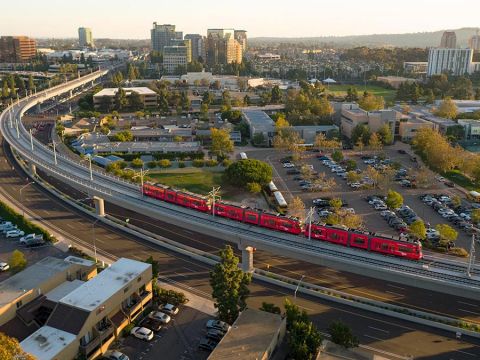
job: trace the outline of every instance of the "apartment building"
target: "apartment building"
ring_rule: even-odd
[[[445,31],[442,36],[440,46],[442,48],[448,48],[452,49],[456,48],[457,39],[456,34],[454,31]]]
[[[230,64],[235,62],[241,64],[243,55],[242,50],[242,46],[235,38],[235,29],[207,29],[206,50],[206,61],[209,66],[222,65]]]
[[[471,49],[438,48],[433,48],[429,50],[427,76],[438,75],[444,73],[449,73],[456,76],[460,76],[473,72],[473,50]]]
[[[126,93],[127,100],[133,92],[138,94],[145,108],[157,106],[157,94],[152,90],[146,87],[136,87],[132,88],[122,88]],[[104,88],[93,96],[94,105],[95,109],[100,109],[109,101],[111,106],[113,106],[115,101],[115,97],[118,91],[118,88]]]
[[[90,280],[83,283],[72,291],[64,292],[59,291],[54,309],[45,324],[20,343],[23,350],[31,354],[38,360],[70,360],[75,358],[92,359],[104,353],[112,342],[118,338],[124,328],[139,316],[152,300],[152,269],[150,264],[125,258],[121,258]]]
[[[88,47],[93,48],[94,46],[92,31],[90,28],[81,27],[78,29],[79,39],[79,45],[81,48]]]
[[[12,276],[0,283],[0,331],[5,331],[4,326],[9,327],[8,323],[13,320],[18,316],[22,317],[24,325],[28,326],[37,321],[34,315],[36,309],[32,302],[45,298],[45,294],[65,283],[72,283],[76,280],[81,282],[88,280],[96,275],[96,268],[93,262],[73,256],[70,256],[64,259],[60,259],[51,257],[47,257],[28,267],[24,270]]]
[[[341,124],[340,128],[343,135],[350,139],[354,128],[361,124],[368,126],[371,132],[377,132],[383,125],[387,124],[390,128],[392,133],[392,137],[394,136],[396,124],[402,117],[401,113],[395,110],[381,110],[369,112],[359,108],[350,108],[342,109],[341,116]]]
[[[171,24],[163,24],[161,25],[154,22],[151,31],[151,47],[153,51],[163,52],[164,46],[172,46],[172,41],[176,39],[179,40],[183,39],[183,33],[179,31],[176,31],[176,26]]]
[[[202,35],[198,34],[186,34],[183,39],[189,40],[191,41],[192,59],[198,61],[199,58],[205,59],[205,39]]]
[[[187,50],[186,56],[187,64],[191,62],[192,62],[192,43],[190,39],[175,39],[172,41],[172,45],[175,46],[183,46],[187,48],[186,50]],[[165,52],[164,50],[164,54],[165,56]]]
[[[36,56],[36,44],[35,40],[25,36],[2,36],[0,39],[0,62],[11,63],[18,63],[27,62]]]

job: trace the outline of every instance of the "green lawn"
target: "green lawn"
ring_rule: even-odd
[[[207,168],[184,168],[182,169],[168,169],[161,171],[149,172],[148,177],[162,184],[180,189],[184,189],[191,192],[204,195],[211,191],[214,186],[224,186],[222,179],[222,172],[214,171]]]
[[[395,98],[396,92],[395,90],[387,89],[379,86],[371,85],[367,85],[366,90],[372,93],[377,96],[383,96],[386,101],[392,100]],[[360,96],[364,90],[364,85],[338,85],[334,84],[327,87],[327,91],[335,93],[336,96],[342,96],[346,95],[348,88],[355,86]]]
[[[443,174],[444,177],[457,184],[465,188],[465,189],[478,191],[480,188],[480,184],[472,182],[471,180],[459,171],[457,170],[453,170],[447,172]]]

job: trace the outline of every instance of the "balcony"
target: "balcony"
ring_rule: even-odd
[[[139,294],[135,294],[132,296],[132,300],[130,305],[124,305],[122,306],[123,310],[125,313],[127,315],[133,320],[143,308],[146,303],[151,300],[152,296],[152,292],[145,291]]]
[[[109,325],[104,326],[100,329],[95,328],[95,332],[97,336],[88,343],[84,345],[80,344],[80,353],[88,358],[90,354],[91,354],[100,347],[102,346],[102,344],[112,336],[114,332],[114,327],[112,323],[107,324]]]

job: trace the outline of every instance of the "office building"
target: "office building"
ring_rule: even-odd
[[[152,298],[152,268],[150,264],[125,258],[121,258],[90,280],[80,283],[75,286],[58,287],[44,296],[53,304],[53,310],[44,324],[20,343],[21,348],[39,360],[55,359],[70,360],[78,358],[93,359],[105,353],[112,341],[118,340],[123,329],[132,322],[150,305]]]
[[[428,73],[427,72],[428,64],[428,62],[404,62],[403,64],[404,70],[406,73],[413,74],[419,74],[419,75]]]
[[[343,108],[341,114],[341,134],[350,139],[354,128],[361,124],[366,125],[372,133],[378,131],[383,125],[387,124],[391,131],[392,137],[394,136],[395,132],[396,123],[401,119],[402,115],[401,113],[395,110],[381,110],[369,112],[359,108]]]
[[[0,39],[0,62],[11,63],[16,63],[27,62],[36,56],[36,44],[35,40],[25,36],[2,36]]]
[[[165,71],[169,74],[174,74],[181,69],[186,72],[186,68],[188,63],[188,46],[165,46],[163,53],[163,67]]]
[[[136,87],[132,88],[123,88],[126,94],[127,100],[129,99],[130,95],[134,92],[138,94],[145,108],[157,106],[157,94],[152,90],[148,88],[144,87]],[[95,109],[100,109],[105,106],[106,102],[110,102],[110,106],[113,107],[115,101],[115,97],[118,91],[118,88],[104,88],[93,96],[94,105]]]
[[[431,48],[429,51],[427,76],[438,75],[444,73],[448,73],[455,76],[461,76],[472,72],[473,64],[473,50],[471,49],[438,48]]]
[[[440,48],[447,48],[452,49],[456,48],[456,33],[453,31],[445,31],[443,34],[441,39]]]
[[[79,45],[82,49],[83,48],[87,47],[92,48],[94,47],[94,44],[92,32],[90,28],[81,27],[78,29],[79,39]]]
[[[172,46],[183,46],[187,48],[187,63],[193,62],[192,61],[192,43],[190,39],[174,39],[172,42]]]
[[[163,49],[165,46],[169,46],[173,45],[172,40],[179,40],[183,39],[183,33],[179,31],[176,31],[176,26],[169,24],[158,25],[155,21],[151,30],[151,49],[159,52],[163,53]]]
[[[405,119],[401,119],[399,123],[398,130],[398,135],[402,142],[410,142],[421,129],[428,128],[433,129],[434,125],[430,122],[426,120],[419,118],[409,118]]]
[[[207,29],[206,50],[206,61],[208,66],[223,65],[230,64],[235,62],[240,64],[242,61],[242,50],[240,43],[235,39],[234,30],[232,29]]]
[[[245,52],[247,47],[247,31],[243,30],[234,30],[234,37],[236,41],[240,44],[242,52],[242,57]]]
[[[203,36],[199,34],[186,34],[184,38],[184,39],[189,40],[190,40],[191,44],[192,60],[197,60],[200,58],[205,59],[205,41]]]

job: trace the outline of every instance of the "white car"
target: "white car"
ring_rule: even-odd
[[[352,184],[351,182],[350,187],[355,188],[357,189],[361,187],[361,184],[357,182],[353,183]]]
[[[5,234],[10,231],[15,230],[17,230],[17,226],[15,225],[10,225],[7,227],[3,228],[2,233]]]
[[[365,161],[364,159],[364,164],[370,164],[368,165],[375,164],[376,161],[373,159],[366,159]]]
[[[169,315],[174,315],[178,314],[179,310],[179,308],[171,304],[166,304],[160,308],[158,309]]]
[[[444,182],[447,180],[443,177],[441,176],[437,176],[434,178],[440,182]]]
[[[131,334],[139,339],[147,341],[151,341],[153,339],[154,335],[152,330],[142,327],[135,327],[131,330]]]
[[[9,270],[9,264],[5,262],[0,262],[0,271],[3,272]]]
[[[20,230],[16,229],[15,230],[11,230],[6,233],[6,238],[12,238],[17,237],[24,236],[24,232]]]
[[[129,357],[123,353],[119,351],[115,350],[108,350],[104,355],[104,357],[110,360],[129,360]]]
[[[292,168],[296,166],[292,163],[284,163],[283,166],[283,168]]]
[[[375,209],[376,210],[386,210],[388,209],[386,205],[385,204],[377,203],[377,205],[376,203],[374,207]]]
[[[467,221],[471,221],[471,216],[469,214],[465,213],[461,213],[458,215],[462,218]]]
[[[444,196],[440,196],[439,199],[442,202],[447,202],[451,201],[451,198],[448,196],[442,195]]]
[[[163,324],[167,324],[171,321],[171,317],[168,315],[162,312],[158,311],[153,311],[147,316],[153,319],[155,319],[159,321]]]
[[[426,231],[426,235],[428,239],[432,239],[437,238],[439,237],[439,233],[436,229],[432,228],[428,228]]]
[[[331,213],[330,211],[326,210],[322,210],[318,212],[318,215],[321,217],[328,217]]]

